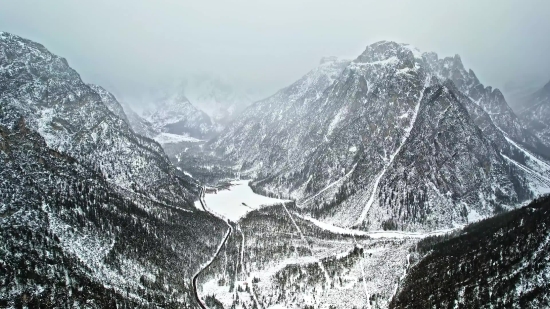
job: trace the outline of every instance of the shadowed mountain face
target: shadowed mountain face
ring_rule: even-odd
[[[217,152],[241,162],[242,172],[257,177],[253,185],[260,192],[294,198],[312,214],[341,225],[368,228],[422,229],[448,226],[481,216],[489,216],[499,209],[501,204],[512,206],[549,189],[549,166],[526,150],[545,149],[538,138],[523,128],[498,91],[483,87],[472,72],[465,71],[458,57],[439,60],[435,54],[421,53],[410,45],[387,42],[379,42],[367,47],[364,53],[352,62],[334,61],[325,62],[294,84],[267,99],[254,104],[218,138],[211,143]]]
[[[550,147],[550,81],[544,87],[527,98],[522,106],[518,108],[520,116],[527,125],[546,145]]]

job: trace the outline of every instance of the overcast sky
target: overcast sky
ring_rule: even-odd
[[[484,84],[503,87],[507,81],[536,77],[539,81],[550,78],[550,0],[443,1],[439,0],[380,1],[313,0],[309,1],[291,0],[192,1],[126,0],[63,1],[59,0],[38,1],[34,0],[0,0],[0,31],[6,31],[40,42],[53,52],[66,58],[71,66],[77,70],[85,81],[100,84],[125,100],[137,101],[151,89],[192,73],[209,72],[229,78],[236,84],[268,94],[289,84],[317,65],[321,57],[331,55],[347,58],[356,58],[368,44],[381,40],[392,40],[409,43],[424,51],[435,51],[441,56],[460,54],[466,66],[473,69]]]

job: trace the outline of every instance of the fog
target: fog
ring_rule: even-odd
[[[86,82],[98,83],[129,103],[138,104],[153,91],[187,75],[205,72],[223,77],[235,85],[259,96],[267,95],[289,84],[317,65],[321,57],[332,55],[352,59],[360,54],[368,44],[381,40],[392,40],[413,44],[422,51],[435,51],[441,56],[461,55],[466,67],[473,69],[484,84],[502,88],[509,82],[543,83],[550,79],[550,1],[473,1],[404,1],[308,1],[286,0],[196,1],[105,0],[83,1],[66,0],[32,1],[0,1],[0,31],[6,31],[40,42],[53,52],[66,58]]]

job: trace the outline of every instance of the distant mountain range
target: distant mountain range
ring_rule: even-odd
[[[252,103],[252,99],[247,96],[243,91],[238,90],[219,78],[208,75],[193,75],[192,77],[183,79],[173,87],[168,87],[146,108],[141,119],[133,118],[131,124],[135,129],[144,133],[156,135],[163,133],[174,134],[199,139],[209,139],[215,136],[245,108]],[[154,132],[149,129],[143,131],[143,127],[151,127]],[[151,124],[146,125],[143,120]],[[160,137],[159,141],[166,140]]]
[[[205,112],[214,122],[225,125],[231,121],[254,101],[248,94],[220,78],[207,74],[197,74],[183,80],[181,84],[181,88],[186,97],[198,108]]]

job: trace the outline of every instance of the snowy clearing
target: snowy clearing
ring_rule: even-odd
[[[248,185],[249,180],[240,180],[231,182],[232,185],[229,190],[220,190],[216,193],[205,194],[204,199],[208,208],[230,220],[237,221],[247,213],[262,206],[267,206],[287,202],[289,200],[284,200],[272,198],[256,194],[252,190]],[[194,203],[198,209],[203,209],[198,201]]]
[[[202,140],[194,138],[189,136],[173,134],[171,133],[166,133],[164,132],[154,137],[154,140],[161,144],[166,144],[184,142],[201,142]]]

